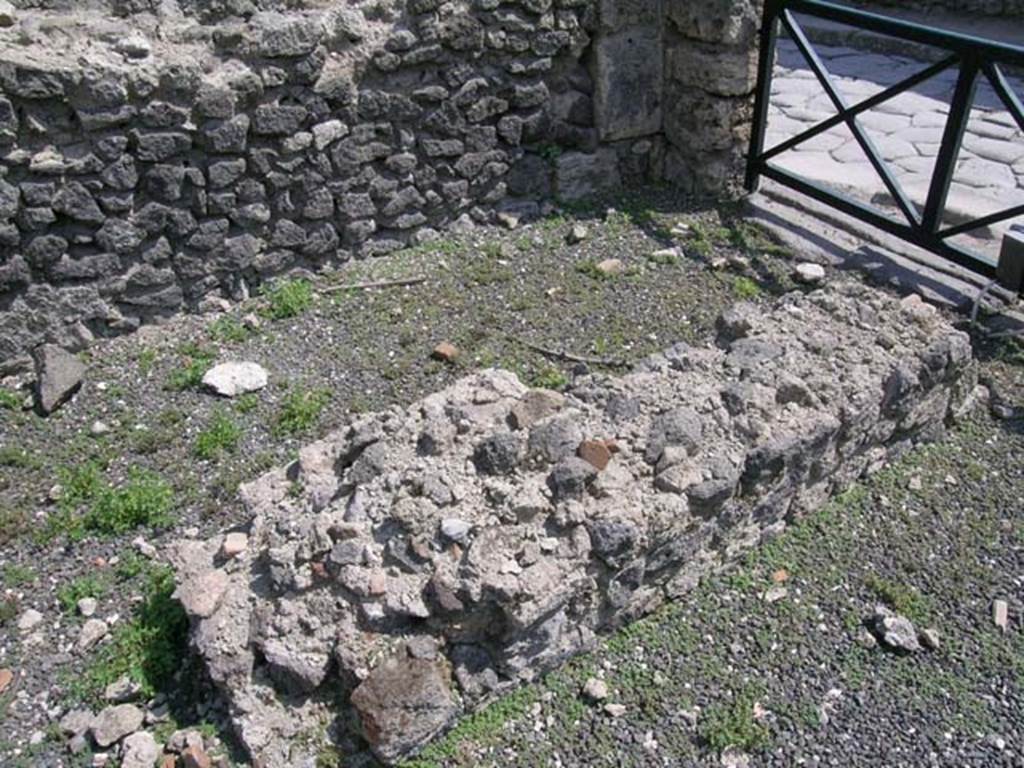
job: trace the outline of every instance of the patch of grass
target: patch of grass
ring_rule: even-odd
[[[416,758],[400,763],[401,768],[435,768],[442,762],[457,755],[458,744],[469,741],[479,744],[500,733],[506,722],[524,716],[538,698],[539,692],[536,687],[525,687],[518,690],[489,704],[481,710],[463,719],[440,741],[427,746]]]
[[[680,258],[674,253],[669,252],[669,249],[662,249],[662,250],[650,252],[647,256],[647,260],[651,263],[660,266],[674,266],[679,264]]]
[[[38,457],[24,448],[11,445],[0,447],[0,466],[21,469],[36,469],[41,467],[42,463]]]
[[[483,286],[499,284],[509,282],[514,276],[512,268],[506,264],[502,264],[497,258],[486,257],[472,260],[467,260],[462,269],[462,274],[468,283]]]
[[[755,298],[761,294],[761,289],[757,282],[750,278],[745,276],[735,276],[733,284],[733,293],[739,298],[748,300]]]
[[[84,701],[97,701],[107,685],[124,675],[140,685],[144,696],[149,697],[166,688],[187,655],[188,619],[181,605],[171,597],[175,587],[171,568],[162,567],[150,569],[140,590],[144,599],[132,619],[114,629],[111,641],[102,647],[96,657],[79,673],[69,681],[69,692],[72,698]]]
[[[788,249],[778,243],[761,227],[748,221],[739,221],[731,224],[727,231],[730,244],[747,254],[752,255],[766,254],[784,257],[789,255]]]
[[[885,579],[874,574],[870,574],[865,580],[866,587],[880,600],[895,612],[905,616],[917,623],[928,623],[930,613],[928,602],[922,594],[914,588]]]
[[[193,343],[182,345],[178,352],[181,358],[180,365],[171,371],[166,382],[166,388],[173,391],[180,391],[197,388],[201,383],[203,376],[213,363],[215,356],[212,352]]]
[[[235,399],[234,404],[235,411],[240,414],[246,414],[256,409],[259,405],[259,396],[255,393],[250,392],[242,395]]]
[[[209,327],[207,332],[211,340],[223,343],[239,343],[244,341],[250,336],[251,331],[247,328],[236,318],[230,315],[224,315],[213,322]]]
[[[690,225],[690,236],[685,244],[687,250],[703,258],[709,258],[716,245],[728,241],[730,234],[728,229],[718,226],[712,226],[698,220]]]
[[[129,551],[122,555],[114,567],[114,573],[119,580],[125,581],[134,578],[145,571],[149,566],[149,561],[139,554],[133,551]]]
[[[612,277],[611,273],[604,272],[599,268],[595,262],[587,260],[577,263],[575,267],[577,273],[594,280],[601,281],[608,280]]]
[[[98,599],[106,595],[110,588],[109,580],[102,575],[87,574],[76,578],[70,582],[58,588],[57,593],[58,602],[63,610],[68,613],[75,612],[78,602],[85,597]]]
[[[109,535],[124,533],[140,526],[163,527],[170,523],[170,512],[174,504],[174,495],[170,486],[156,473],[138,468],[129,469],[127,482],[117,487],[105,482],[98,466],[92,461],[78,467],[62,472],[63,490],[58,512],[51,517],[43,537],[48,538],[64,533],[72,541],[79,540],[90,532]]]
[[[14,411],[20,409],[23,398],[15,391],[4,387],[0,387],[0,409],[9,410]]]
[[[25,534],[31,529],[29,516],[24,510],[18,509],[0,509],[0,545],[11,542]]]
[[[10,564],[3,569],[2,577],[2,581],[5,587],[10,588],[15,588],[33,582],[37,577],[35,570],[30,567],[17,564]]]
[[[288,394],[283,401],[274,423],[272,432],[277,435],[296,435],[306,432],[317,424],[323,411],[330,399],[330,392],[325,390],[298,390]]]
[[[767,747],[770,741],[769,730],[762,724],[757,722],[754,717],[755,692],[749,688],[736,694],[729,702],[711,705],[704,713],[699,730],[701,736],[708,746],[719,752],[731,747],[750,752],[759,751]]]
[[[139,353],[136,359],[140,373],[147,375],[152,371],[157,359],[157,353],[155,349],[149,348],[144,348]]]
[[[313,287],[308,281],[301,279],[275,281],[264,288],[263,296],[267,303],[263,312],[269,319],[280,320],[295,317],[301,314],[310,308],[313,302]]]
[[[0,626],[5,626],[14,621],[18,614],[19,610],[19,605],[17,599],[12,596],[0,598]]]
[[[545,366],[529,377],[529,382],[531,386],[541,388],[556,390],[564,389],[569,384],[569,379],[565,372],[554,366]]]
[[[193,452],[199,458],[205,460],[215,459],[223,453],[230,453],[235,451],[242,436],[242,430],[228,414],[223,409],[216,409],[213,413],[207,428],[199,433],[194,444]]]

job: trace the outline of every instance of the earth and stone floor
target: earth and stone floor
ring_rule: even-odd
[[[658,191],[552,216],[510,231],[487,229],[270,291],[228,311],[187,318],[93,347],[84,389],[49,420],[22,409],[26,381],[4,381],[0,428],[0,505],[2,516],[0,667],[13,672],[0,695],[0,762],[14,766],[91,765],[89,750],[71,756],[59,722],[70,709],[99,710],[126,696],[146,712],[146,727],[162,745],[180,728],[196,728],[207,751],[244,765],[224,727],[224,711],[189,655],[161,549],[184,533],[212,533],[244,520],[233,493],[239,483],[292,458],[299,447],[360,411],[409,402],[472,368],[507,366],[533,384],[559,388],[584,364],[559,358],[561,352],[612,368],[678,341],[708,342],[718,312],[738,299],[765,302],[794,288],[794,259],[729,209],[714,209]],[[690,598],[609,639],[603,648],[466,721],[410,765],[778,765],[1024,765],[1024,638],[1020,624],[1024,563],[1024,348],[1014,341],[984,342],[976,347],[1003,420],[979,411],[942,442],[884,470],[736,569],[703,585]],[[940,637],[940,649],[902,657],[867,643],[862,622],[882,602]],[[229,403],[195,386],[203,369],[226,360],[255,360],[271,373],[268,388]],[[86,623],[81,602],[110,628],[94,648],[78,649]],[[589,678],[604,678],[609,697],[595,703],[580,693]],[[460,349],[454,365],[430,359],[441,340]],[[422,277],[416,285],[350,290],[343,286]],[[1008,632],[991,620],[994,600],[1010,604]],[[323,766],[350,764],[333,753],[323,757]],[[103,517],[96,509],[129,511],[126,517]]]

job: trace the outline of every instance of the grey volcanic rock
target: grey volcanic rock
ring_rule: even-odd
[[[561,401],[536,409],[536,396],[511,373],[491,369],[468,376],[410,406],[366,415],[301,451],[298,463],[266,474],[240,490],[251,519],[246,548],[225,560],[223,537],[183,541],[171,548],[194,645],[229,704],[232,723],[254,762],[283,767],[308,764],[322,747],[302,737],[338,720],[337,702],[350,695],[365,737],[380,759],[391,763],[425,743],[458,713],[475,709],[494,693],[532,679],[593,646],[599,633],[647,613],[754,546],[916,442],[933,438],[972,401],[977,381],[968,338],[915,297],[899,301],[855,284],[838,281],[819,291],[784,295],[771,310],[733,312],[742,317],[719,349],[677,346],[643,361],[627,376],[579,376]],[[613,442],[617,450],[602,471],[561,449],[567,433]],[[510,434],[539,450],[513,465]]]
[[[120,704],[102,710],[96,717],[91,726],[91,731],[93,738],[100,747],[107,747],[117,742],[126,736],[135,732],[142,726],[144,717],[142,710],[131,704]]]
[[[351,701],[360,718],[365,735],[377,757],[389,763],[421,746],[448,724],[458,711],[451,689],[451,676],[445,662],[418,658],[390,658],[377,667],[352,693]]]
[[[78,357],[56,345],[46,344],[33,351],[36,380],[36,400],[39,411],[48,416],[69,400],[81,386],[86,369],[85,365]]]

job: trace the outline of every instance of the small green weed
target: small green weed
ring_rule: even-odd
[[[761,289],[757,282],[750,278],[742,275],[735,277],[733,284],[733,292],[739,298],[747,300],[755,298],[760,295]]]
[[[754,705],[756,697],[752,690],[748,689],[736,694],[729,703],[716,704],[709,707],[704,714],[699,733],[709,747],[717,751],[723,751],[731,746],[749,752],[758,751],[765,748],[770,740],[770,735],[766,727],[754,720]]]
[[[213,322],[208,329],[208,335],[214,341],[225,343],[237,343],[245,341],[250,335],[250,330],[243,325],[237,318],[229,315],[224,315]]]
[[[256,409],[259,405],[260,400],[257,394],[250,392],[239,396],[234,402],[234,408],[237,413],[242,414],[246,414]]]
[[[194,453],[198,458],[206,460],[217,458],[223,453],[230,453],[235,451],[242,435],[242,430],[224,410],[216,409],[213,413],[209,424],[206,429],[199,433],[194,444]]]
[[[166,384],[167,389],[174,391],[196,388],[200,385],[204,375],[211,366],[215,358],[214,353],[190,342],[179,349],[181,360],[180,366],[172,370],[168,377]]]
[[[70,693],[75,699],[96,701],[107,685],[125,675],[140,685],[144,696],[152,696],[168,684],[186,656],[188,619],[181,605],[171,597],[175,587],[172,571],[168,568],[154,568],[148,572],[141,590],[144,600],[133,618],[113,631],[111,642],[103,646],[95,659],[69,682]]]
[[[545,161],[553,165],[561,155],[563,151],[561,147],[555,144],[547,144],[540,148],[539,154]]]
[[[686,243],[686,249],[704,258],[708,258],[714,250],[715,245],[727,241],[730,236],[730,231],[723,227],[709,225],[699,221],[692,223],[690,227],[690,236]]]
[[[57,589],[57,599],[63,610],[68,613],[72,613],[76,610],[78,602],[85,597],[98,599],[106,595],[110,588],[110,583],[108,579],[101,575],[88,574],[74,579]]]
[[[485,257],[466,261],[462,269],[462,273],[467,282],[481,286],[494,285],[509,282],[515,276],[511,267],[502,263],[496,258]]]
[[[928,602],[922,594],[912,587],[896,583],[871,573],[865,580],[866,587],[879,599],[895,612],[903,615],[915,622],[922,623],[927,623],[930,614]]]
[[[9,410],[14,411],[20,409],[23,398],[15,391],[4,387],[0,387],[0,409]]]
[[[14,621],[18,614],[19,610],[19,605],[17,599],[12,596],[0,598],[0,626],[5,626]]]
[[[149,348],[144,348],[139,353],[136,359],[140,373],[147,376],[152,370],[155,365],[157,358],[157,353],[155,349]]]
[[[171,522],[169,514],[174,504],[174,494],[169,485],[158,475],[148,470],[133,468],[129,470],[127,482],[118,487],[105,483],[97,464],[90,462],[61,473],[63,490],[58,512],[51,516],[44,537],[51,538],[62,533],[67,535],[72,541],[79,540],[89,532],[104,534],[120,534],[141,526],[163,527]]]
[[[0,466],[22,469],[33,469],[40,468],[42,464],[41,460],[34,454],[21,447],[12,446],[0,446]]]
[[[560,369],[554,366],[547,366],[540,369],[530,377],[530,384],[535,387],[556,390],[564,389],[568,385],[569,381],[568,376]]]
[[[264,314],[271,319],[278,320],[291,318],[299,315],[311,307],[313,302],[313,292],[312,285],[305,279],[275,281],[264,288],[263,295],[267,303]]]
[[[595,262],[587,260],[578,263],[575,268],[578,273],[594,280],[601,281],[610,279],[611,274],[601,270]]]
[[[30,567],[16,564],[10,564],[3,569],[2,580],[3,585],[8,588],[16,588],[32,582],[38,577],[35,570]]]
[[[298,390],[287,395],[283,401],[273,427],[273,432],[278,435],[296,435],[308,431],[317,423],[330,398],[330,392],[323,390]]]
[[[27,533],[31,529],[29,516],[23,509],[0,509],[0,545],[8,543]]]

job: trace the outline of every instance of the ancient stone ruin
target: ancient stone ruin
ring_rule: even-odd
[[[256,766],[309,766],[320,751],[342,741],[365,744],[387,764],[415,751],[466,711],[592,647],[599,634],[649,612],[894,456],[941,433],[947,423],[971,404],[977,382],[968,339],[915,296],[899,301],[853,283],[784,296],[769,311],[742,304],[721,316],[716,347],[676,345],[623,376],[580,375],[565,394],[527,388],[510,373],[493,369],[472,375],[411,406],[369,415],[303,449],[293,465],[271,472],[242,489],[252,525],[211,540],[186,540],[175,548],[180,597],[192,619],[194,645],[229,704],[233,725]]]
[[[498,210],[529,217],[545,199],[573,200],[604,190],[664,179],[692,191],[719,192],[737,184],[748,133],[757,11],[750,0],[669,0],[663,3],[609,0],[222,0],[96,0],[86,3],[51,0],[5,0],[0,5],[0,371],[24,366],[26,351],[45,340],[78,349],[94,336],[122,333],[201,303],[208,295],[242,298],[271,276],[387,252],[492,220]]]

